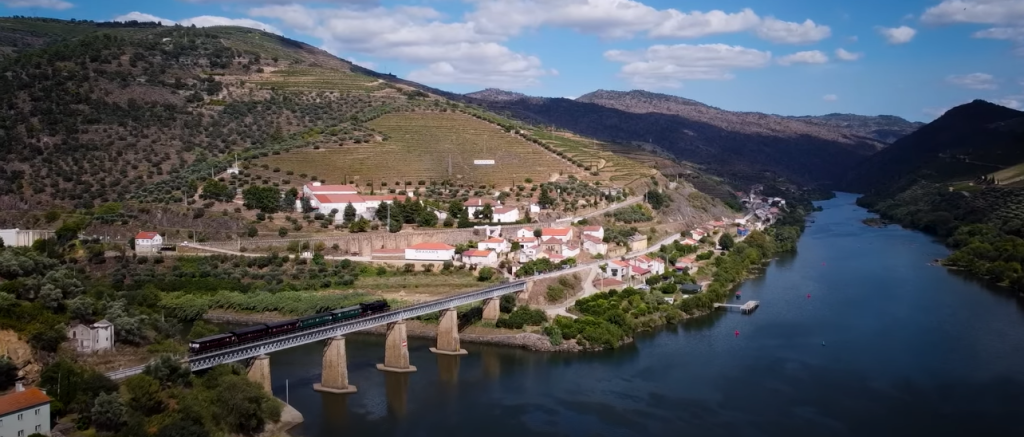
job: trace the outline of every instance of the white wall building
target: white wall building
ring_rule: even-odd
[[[607,243],[604,243],[602,240],[591,235],[583,235],[583,250],[587,251],[590,255],[604,255],[607,253],[608,247]]]
[[[537,203],[531,202],[528,207],[531,214],[541,213],[541,208],[539,204]]]
[[[455,255],[455,248],[443,243],[436,243],[426,242],[411,246],[405,249],[405,260],[433,261],[438,261],[453,260]]]
[[[501,205],[500,202],[493,201],[488,199],[474,198],[470,198],[462,204],[467,208],[471,218],[478,211],[483,209],[484,205],[491,204],[493,209],[494,208]]]
[[[515,207],[498,207],[493,210],[493,217],[492,221],[500,223],[513,223],[519,220],[520,218],[519,210]]]
[[[573,243],[568,243],[562,247],[561,255],[567,257],[575,257],[579,255],[581,248],[579,244]]]
[[[518,253],[519,262],[524,263],[536,259],[539,252],[539,246],[532,246],[530,247],[522,247]]]
[[[498,261],[496,252],[489,250],[470,249],[462,253],[462,259],[464,263],[472,265],[484,265],[491,266],[496,265]]]
[[[113,324],[106,320],[102,320],[91,325],[77,324],[73,325],[68,328],[67,336],[70,341],[74,342],[77,352],[89,353],[110,350],[115,341]]]
[[[631,267],[626,263],[619,260],[611,260],[606,266],[604,276],[607,278],[613,278],[617,280],[625,282],[628,278]]]
[[[25,437],[35,433],[50,435],[51,412],[50,407],[51,400],[44,391],[34,387],[25,388],[21,382],[16,382],[15,391],[9,394],[0,397],[0,437]]]
[[[142,253],[149,252],[155,252],[159,251],[163,244],[163,237],[156,232],[142,231],[136,235],[134,241],[135,247],[134,251]]]
[[[303,194],[307,197],[317,194],[357,194],[358,192],[357,188],[351,185],[324,185],[320,182],[313,182],[303,186]]]
[[[691,238],[695,240],[699,240],[705,236],[706,236],[706,232],[700,229],[695,229],[690,232],[690,234]]]
[[[518,230],[516,233],[516,237],[519,238],[534,237],[534,229],[532,228],[526,227],[528,228],[523,228]]]
[[[492,238],[482,241],[480,241],[477,245],[478,248],[484,250],[492,250],[498,253],[504,253],[509,252],[511,248],[511,244],[502,238]]]
[[[324,194],[313,194],[308,198],[312,207],[324,214],[330,214],[332,210],[337,209],[338,213],[335,216],[335,223],[341,223],[344,219],[344,211],[348,204],[352,204],[358,216],[369,219],[373,219],[377,209],[395,200],[401,202],[405,200],[406,196],[402,195],[368,195],[328,193]]]
[[[647,270],[655,274],[663,274],[665,270],[665,263],[661,259],[648,257],[644,255],[642,255],[629,260],[629,264]]]
[[[542,228],[542,239],[554,238],[559,240],[563,242],[568,242],[572,238],[573,234],[573,230],[570,226],[565,228]]]
[[[44,239],[54,236],[53,231],[43,230],[21,230],[16,228],[14,229],[0,229],[0,237],[6,247],[26,247],[31,246],[37,239]]]
[[[604,230],[602,226],[584,226],[582,232],[582,234],[585,236],[589,235],[597,238],[598,239],[603,240],[604,236]]]

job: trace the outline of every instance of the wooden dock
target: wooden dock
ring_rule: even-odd
[[[754,301],[749,301],[741,305],[733,304],[729,304],[715,303],[714,306],[715,309],[722,308],[728,309],[735,308],[739,309],[743,314],[749,314],[755,311],[759,306],[759,301],[753,300]]]

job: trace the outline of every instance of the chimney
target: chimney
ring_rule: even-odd
[[[20,382],[16,382],[16,392],[20,392],[24,391],[24,387],[22,382],[18,381]]]

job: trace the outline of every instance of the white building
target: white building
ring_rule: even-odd
[[[405,260],[433,261],[438,261],[453,260],[455,255],[455,248],[444,243],[428,242],[413,245],[405,249]]]
[[[521,263],[525,263],[535,259],[540,251],[538,246],[532,246],[530,247],[522,247],[518,253],[519,261]]]
[[[521,238],[534,237],[534,229],[529,227],[520,229],[516,232],[516,236],[517,238]]]
[[[700,229],[695,229],[690,232],[690,235],[693,240],[699,240],[705,236],[706,236],[706,232]]]
[[[541,213],[541,208],[539,204],[535,202],[531,202],[528,207],[531,214]]]
[[[483,209],[484,205],[491,204],[492,208],[496,206],[500,206],[500,202],[491,201],[479,198],[470,198],[463,203],[471,217],[478,211]]]
[[[135,236],[135,251],[140,253],[145,252],[155,252],[159,251],[163,244],[163,237],[156,232],[142,231]]]
[[[519,210],[515,207],[498,207],[493,210],[493,217],[492,221],[500,223],[513,223],[519,220],[520,218]]]
[[[583,235],[583,250],[587,251],[590,255],[603,255],[607,254],[608,247],[607,243],[600,239],[591,235]]]
[[[407,196],[401,195],[367,195],[349,194],[325,193],[323,194],[313,194],[308,198],[312,207],[323,214],[329,214],[336,209],[335,222],[340,224],[344,219],[344,211],[348,204],[352,204],[358,216],[369,219],[373,219],[377,209],[384,205],[396,201],[403,202]]]
[[[68,328],[67,337],[74,342],[77,352],[89,353],[110,350],[114,343],[114,328],[113,324],[106,320],[102,320],[91,325],[77,324],[72,325]]]
[[[470,249],[462,253],[462,259],[464,263],[472,265],[484,265],[491,266],[496,265],[498,261],[496,252],[489,250]]]
[[[25,388],[21,382],[16,382],[15,391],[9,394],[0,397],[0,437],[24,437],[35,433],[50,435],[51,412],[50,407],[51,400],[44,391],[34,387]]]
[[[687,238],[683,240],[682,239],[681,244],[686,245],[700,245],[699,241],[695,240],[691,238]]]
[[[303,186],[303,194],[307,197],[317,194],[357,194],[358,192],[357,188],[351,185],[324,185],[320,182],[313,182]]]
[[[542,228],[542,239],[554,238],[559,240],[564,243],[569,241],[573,235],[573,230],[570,226],[565,228]]]
[[[509,252],[512,246],[504,239],[500,238],[491,238],[486,240],[485,240],[478,243],[477,246],[479,249],[488,250],[492,250],[498,253],[502,253]]]
[[[663,274],[665,271],[665,264],[663,260],[656,258],[652,258],[642,255],[629,260],[629,264],[647,270],[655,274]]]
[[[631,266],[626,263],[619,260],[611,260],[606,266],[604,274],[605,278],[612,278],[624,282],[628,279]]]
[[[588,235],[593,236],[602,241],[604,237],[604,230],[602,226],[585,226],[582,231],[583,237]]]
[[[581,248],[579,244],[573,243],[568,243],[562,247],[561,254],[566,257],[575,257],[579,255]]]

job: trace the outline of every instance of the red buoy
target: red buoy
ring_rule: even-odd
[[[809,295],[808,293],[806,297],[809,299],[811,297],[810,293]]]
[[[740,331],[738,330],[736,330],[735,333],[735,337],[738,337],[740,335]]]

